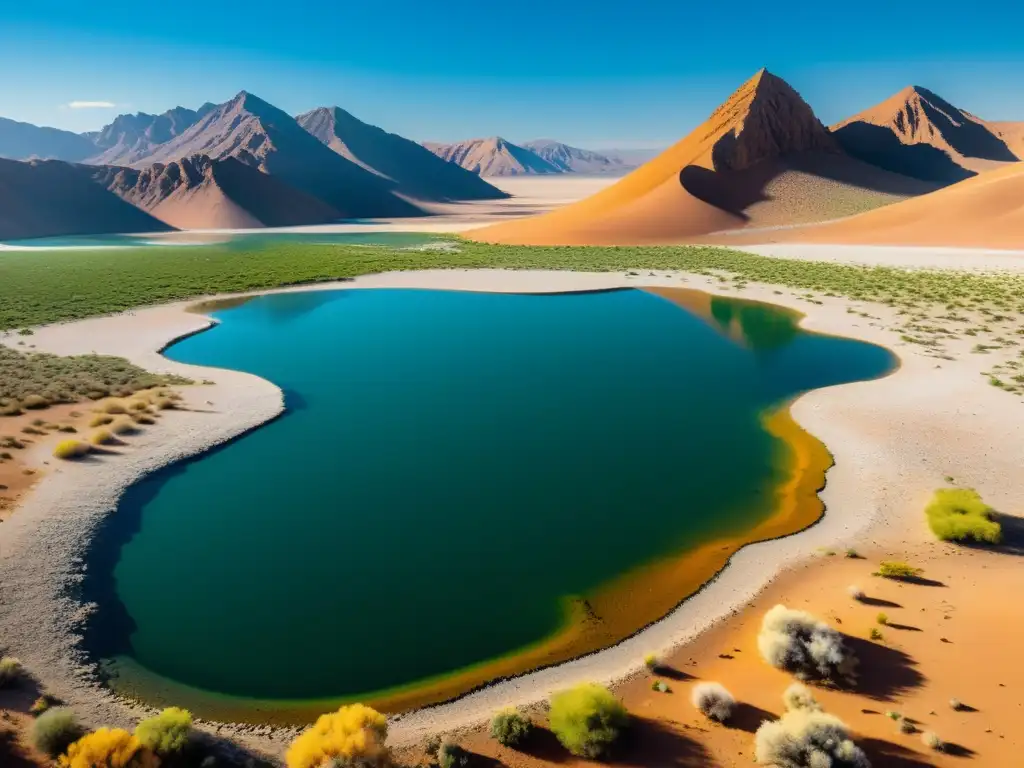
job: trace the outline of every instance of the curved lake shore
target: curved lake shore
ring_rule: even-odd
[[[157,354],[170,338],[200,330],[208,321],[184,311],[186,302],[38,330],[35,339],[39,349],[66,354],[90,350],[121,355],[153,371],[175,372],[216,382],[188,393],[194,407],[209,401],[208,413],[188,412],[173,415],[159,432],[134,440],[132,452],[100,467],[93,465],[63,465],[50,473],[3,528],[0,555],[3,595],[0,617],[10,648],[32,668],[44,671],[45,682],[88,718],[117,725],[133,718],[137,712],[112,698],[91,675],[84,675],[75,635],[82,613],[67,593],[76,580],[83,548],[98,521],[114,506],[121,490],[144,473],[242,433],[281,412],[281,392],[258,377],[217,369],[200,370],[172,363]],[[455,702],[398,718],[393,734],[398,742],[432,729],[472,723],[503,704],[536,702],[554,689],[584,679],[616,680],[638,669],[643,653],[679,645],[756,594],[786,563],[811,555],[816,547],[841,544],[865,529],[882,509],[863,485],[886,473],[877,466],[889,458],[879,439],[870,438],[880,413],[890,413],[890,400],[903,401],[934,361],[916,360],[885,381],[811,392],[793,405],[793,417],[832,448],[839,464],[831,471],[824,497],[831,510],[822,523],[794,537],[750,546],[738,553],[717,580],[662,621],[609,650],[487,688]],[[445,271],[371,276],[337,286],[343,288],[394,286],[521,292],[550,292],[638,286],[636,281],[614,274],[477,271]],[[892,337],[846,313],[844,299],[808,308],[785,295],[773,298],[769,290],[755,289],[741,294],[807,310],[806,328],[889,343]],[[643,285],[680,286],[679,275],[644,278]],[[705,281],[689,277],[686,286],[705,288]]]

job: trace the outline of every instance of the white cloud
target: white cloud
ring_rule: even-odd
[[[107,101],[91,101],[78,100],[69,102],[66,106],[71,109],[100,109],[115,108],[117,104]]]

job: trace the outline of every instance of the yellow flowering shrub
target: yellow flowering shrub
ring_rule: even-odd
[[[88,734],[69,746],[66,754],[59,759],[60,768],[159,768],[159,759],[134,736],[128,732],[120,729],[101,728]]]
[[[385,716],[362,704],[341,707],[337,712],[321,716],[314,725],[298,736],[291,745],[286,755],[286,768],[319,768],[335,760],[335,765],[357,765],[361,768],[388,768],[392,765],[390,751],[386,746],[387,724]]]

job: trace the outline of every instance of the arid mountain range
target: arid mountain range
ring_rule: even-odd
[[[969,239],[1024,245],[1023,189],[1024,123],[990,122],[956,107],[929,90],[914,86],[828,129],[787,82],[762,69],[738,89],[704,123],[674,145],[592,197],[542,215],[518,219],[475,231],[473,236],[486,241],[531,244],[628,244],[720,240],[722,231],[771,229],[770,240],[844,238],[850,242],[938,242],[923,230],[961,221]],[[100,131],[82,135],[0,119],[0,154],[15,158],[0,162],[0,239],[69,234],[150,231],[163,228],[241,228],[325,223],[344,219],[424,216],[439,210],[438,203],[508,197],[485,180],[487,176],[627,173],[635,159],[575,148],[549,139],[517,145],[498,137],[447,144],[419,144],[363,122],[339,107],[324,107],[293,117],[244,90],[230,101],[193,110],[178,107],[160,115],[122,115]],[[729,235],[733,243],[749,235]]]
[[[439,157],[481,176],[509,176],[539,174],[576,173],[592,175],[601,174],[620,175],[640,165],[612,154],[604,154],[571,146],[551,139],[539,139],[516,145],[499,136],[482,139],[473,139],[449,144],[425,142],[424,146]]]
[[[923,88],[909,88],[880,105],[828,130],[798,93],[782,80],[763,69],[736,91],[708,120],[671,148],[592,197],[540,216],[503,223],[474,231],[472,236],[484,241],[519,244],[623,244],[706,241],[717,231],[798,225],[848,217],[881,218],[887,211],[913,205],[902,200],[924,195],[969,177],[977,190],[1007,189],[1011,182],[993,186],[972,178],[978,171],[1007,167],[1011,177],[1024,153],[1020,143],[1021,125],[988,123],[957,109]],[[964,201],[950,189],[945,199]],[[1018,231],[1018,242],[1024,245],[1024,232]]]
[[[508,197],[475,174],[441,160],[416,143],[364,123],[338,108],[324,108],[301,116],[303,123],[244,90],[224,105],[206,104],[195,112],[180,107],[160,115],[122,115],[103,130],[83,136],[6,121],[0,128],[0,152],[31,155],[64,153],[65,159],[36,160],[0,165],[0,185],[7,195],[33,201],[36,208],[48,212],[17,223],[0,213],[0,238],[153,230],[153,219],[173,228],[229,228],[317,224],[352,218],[421,216],[429,213],[433,204],[458,200],[487,200]],[[60,165],[68,178],[91,180],[92,184],[77,185],[75,195],[48,186],[46,179],[56,178]],[[82,217],[81,208],[104,210],[103,216]]]

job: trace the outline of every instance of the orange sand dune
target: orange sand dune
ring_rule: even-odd
[[[836,218],[934,189],[934,185],[902,177],[849,158],[802,98],[784,81],[762,69],[738,89],[703,125],[665,152],[601,192],[575,204],[535,218],[517,220],[472,231],[468,236],[486,242],[518,244],[640,244],[686,240],[723,229]]]
[[[832,223],[772,232],[771,241],[796,242],[1001,248],[1024,248],[1024,163],[1015,163],[976,176],[933,193]]]

